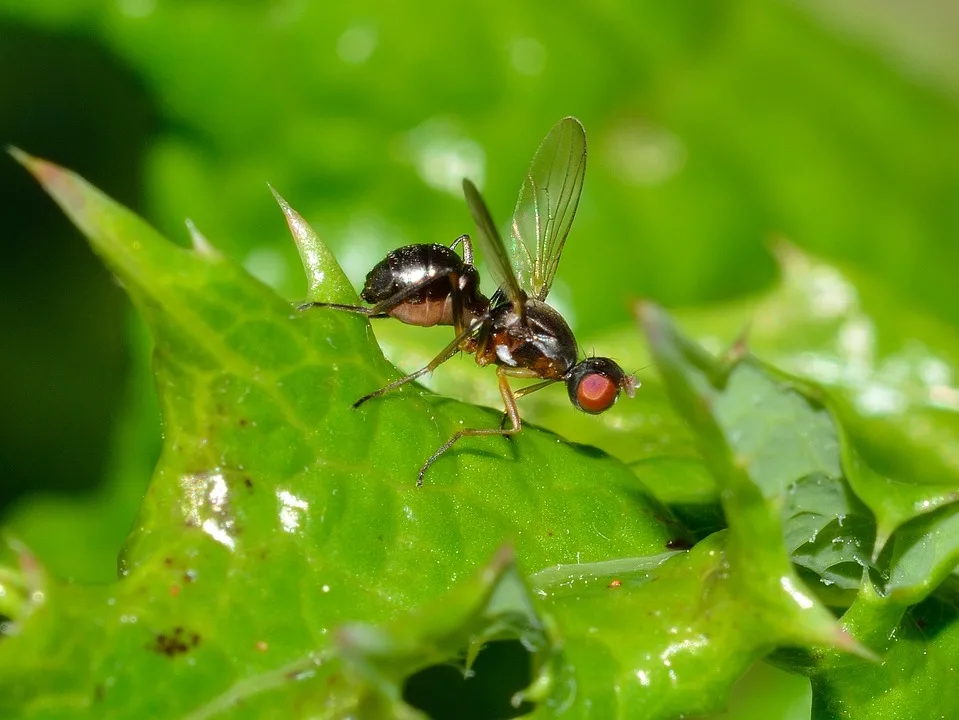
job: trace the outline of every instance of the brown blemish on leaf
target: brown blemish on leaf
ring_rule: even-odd
[[[608,586],[611,589],[613,589],[621,587],[622,583],[621,579],[616,578],[612,580],[611,581]]]
[[[252,491],[253,487],[253,483],[252,479],[248,477],[244,477],[243,482],[244,485],[247,489],[248,490]]]
[[[177,626],[169,633],[161,633],[157,635],[154,644],[149,647],[156,652],[171,657],[185,653],[194,648],[200,643],[200,635],[194,632],[186,632],[183,627]]]

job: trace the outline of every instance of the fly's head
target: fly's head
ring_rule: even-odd
[[[613,360],[603,357],[591,357],[578,363],[567,373],[566,382],[570,401],[576,408],[590,414],[600,414],[614,405],[622,390],[632,399],[639,384],[633,375],[628,374]]]

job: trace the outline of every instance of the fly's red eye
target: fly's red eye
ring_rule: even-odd
[[[599,373],[592,373],[585,376],[578,386],[576,392],[578,404],[586,413],[600,413],[610,408],[617,398],[619,390],[618,386],[608,377]]]

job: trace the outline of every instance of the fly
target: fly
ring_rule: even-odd
[[[455,337],[428,365],[355,401],[353,408],[433,371],[459,351],[471,353],[479,366],[495,365],[499,389],[504,403],[504,421],[499,428],[472,428],[460,430],[430,456],[419,471],[417,485],[422,485],[427,470],[462,437],[492,435],[513,436],[523,427],[515,400],[560,381],[565,382],[571,404],[581,411],[598,415],[614,405],[622,391],[632,398],[638,382],[609,357],[579,358],[576,340],[564,318],[546,302],[581,195],[587,155],[585,130],[577,118],[565,117],[552,128],[536,151],[520,191],[511,222],[511,249],[509,253],[478,190],[469,179],[462,180],[466,201],[477,229],[477,237],[499,289],[488,299],[481,293],[470,238],[463,234],[450,247],[417,243],[394,250],[368,273],[361,297],[371,307],[308,302],[299,309],[320,306],[376,317],[392,316],[405,323],[424,326],[453,325]],[[537,379],[541,381],[514,391],[508,378]],[[463,245],[462,259],[454,250]]]

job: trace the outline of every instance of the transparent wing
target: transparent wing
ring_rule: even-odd
[[[530,295],[543,301],[548,294],[577,208],[583,184],[586,162],[586,136],[582,124],[575,117],[566,117],[554,125],[536,151],[520,191],[512,222],[513,264],[519,283]]]
[[[518,313],[522,314],[527,296],[521,289],[509,260],[503,241],[492,219],[487,206],[475,185],[468,179],[464,178],[463,183],[464,194],[471,214],[477,227],[479,244],[483,251],[486,261],[499,288],[498,293],[502,292],[508,300],[512,302]]]

